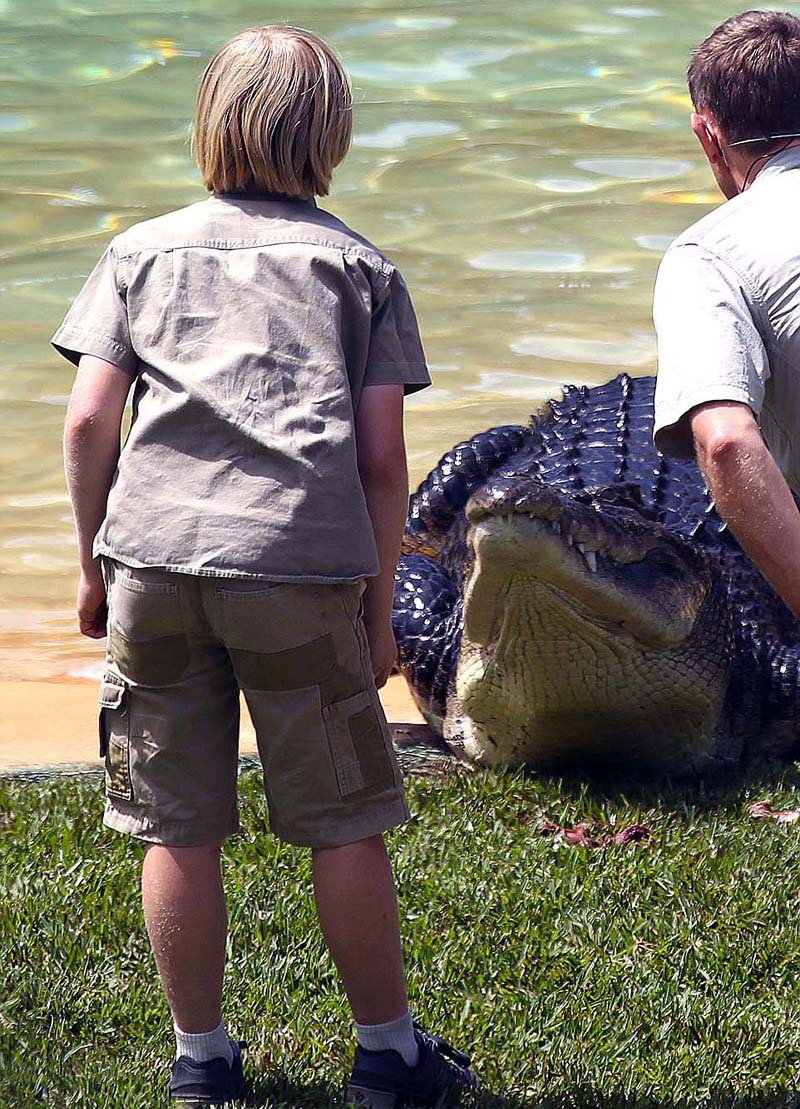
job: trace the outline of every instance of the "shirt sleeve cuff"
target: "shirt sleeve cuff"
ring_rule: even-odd
[[[364,387],[381,384],[403,384],[405,395],[418,391],[432,384],[428,369],[425,364],[409,365],[390,364],[384,365],[370,365],[366,379],[363,383]]]
[[[92,355],[111,363],[132,374],[138,373],[138,360],[135,353],[112,338],[95,332],[74,330],[68,327],[61,327],[56,332],[51,341],[54,348],[69,361],[77,365],[82,355]]]
[[[678,403],[664,410],[657,410],[656,414],[653,439],[656,447],[662,454],[682,459],[694,458],[694,445],[687,417],[692,410],[700,405],[718,402],[732,401],[744,404],[758,417],[758,411],[752,398],[745,389],[732,385],[716,385],[712,389],[682,395]]]

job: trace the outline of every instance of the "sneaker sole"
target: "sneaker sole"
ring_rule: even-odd
[[[418,1102],[395,1093],[381,1091],[357,1085],[351,1083],[346,1088],[344,1098],[345,1109],[411,1109],[422,1105],[429,1106],[434,1104],[429,1102]],[[456,1091],[448,1095],[444,1095],[434,1105],[454,1107],[460,1105],[460,1095]]]
[[[218,1096],[178,1095],[170,1095],[174,1109],[220,1109],[244,1098],[245,1094],[243,1086],[234,1093]]]
[[[349,1109],[398,1109],[401,1104],[397,1094],[367,1088],[352,1084],[348,1084],[345,1093],[345,1106]]]
[[[242,1092],[228,1097],[200,1098],[194,1096],[190,1097],[172,1097],[172,1104],[175,1109],[222,1109],[244,1098],[244,1093]]]

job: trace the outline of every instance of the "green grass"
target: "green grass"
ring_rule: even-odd
[[[462,773],[410,782],[413,821],[389,837],[401,900],[413,1007],[423,1022],[469,1050],[489,1087],[481,1106],[792,1106],[800,1062],[800,827],[752,821],[747,802],[768,797],[776,807],[800,805],[800,774],[786,766],[711,786],[602,786],[524,776]],[[100,827],[100,787],[97,778],[77,777],[39,781],[0,779],[0,1107],[40,1106],[146,1109],[165,1104],[163,1092],[172,1046],[169,1019],[144,933],[138,897],[139,847]],[[346,1007],[316,927],[307,852],[283,846],[268,834],[258,776],[247,770],[241,780],[243,834],[225,847],[231,930],[226,1016],[230,1031],[248,1040],[249,1106],[333,1104],[351,1058],[352,1038]],[[563,846],[536,831],[543,817],[570,824],[585,819],[649,825],[652,843],[597,851]]]

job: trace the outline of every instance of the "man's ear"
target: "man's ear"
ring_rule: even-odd
[[[691,116],[691,127],[702,147],[709,162],[713,165],[723,162],[721,145],[713,121],[708,121],[702,116],[695,112]]]

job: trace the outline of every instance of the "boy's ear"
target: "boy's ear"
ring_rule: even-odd
[[[709,162],[713,165],[723,161],[721,144],[713,120],[709,120],[695,111],[691,116],[691,127],[700,144]]]

